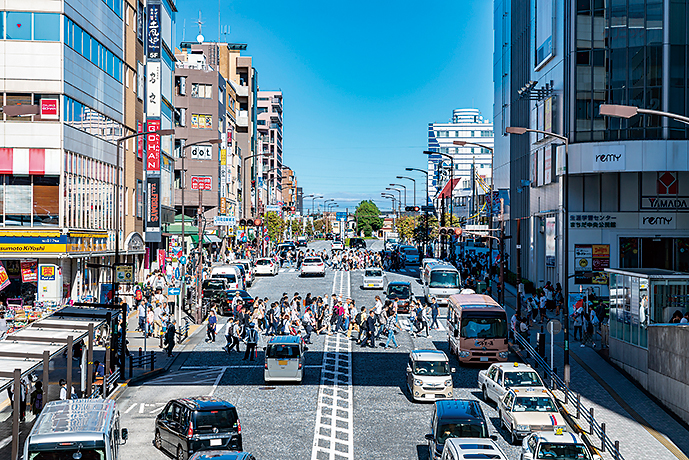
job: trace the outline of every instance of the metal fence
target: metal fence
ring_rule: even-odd
[[[103,384],[93,385],[91,394],[90,399],[96,399],[106,397],[111,393],[111,389],[115,388],[120,377],[120,370],[118,369],[107,376],[105,383],[106,392],[103,396]]]
[[[553,392],[559,400],[558,393],[562,393],[564,400],[563,404],[566,406],[571,404],[576,412],[576,417],[580,428],[589,434],[598,438],[599,444],[594,446],[602,452],[608,451],[615,460],[624,460],[619,449],[619,440],[612,441],[606,433],[606,424],[598,422],[595,418],[593,408],[586,408],[581,402],[581,395],[572,391],[550,366],[545,360],[531,345],[526,339],[519,334],[514,334],[514,337],[524,351],[528,353],[529,357],[542,369],[545,377],[550,380]]]
[[[189,323],[190,322],[185,319],[184,320],[184,324],[179,327],[176,332],[177,338],[178,343],[181,343],[188,338],[189,334]]]
[[[155,354],[153,350],[148,353],[143,353],[140,351],[139,356],[131,355],[129,361],[129,378],[133,378],[133,371],[134,367],[141,368],[150,367],[150,371],[154,370],[155,362]]]

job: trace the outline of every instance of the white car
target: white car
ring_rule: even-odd
[[[553,432],[558,429],[567,430],[567,425],[559,411],[557,405],[549,391],[542,387],[526,387],[509,389],[498,404],[498,412],[501,425],[509,432],[512,444],[517,445],[521,439],[533,432],[546,431]]]
[[[465,438],[457,437],[448,439],[445,443],[441,460],[487,459],[504,460],[509,459],[492,438]]]
[[[382,269],[378,268],[370,268],[365,270],[362,285],[362,289],[385,289],[387,283],[387,279],[386,275]]]
[[[234,264],[240,264],[244,267],[245,271],[246,281],[247,286],[251,286],[253,284],[254,276],[253,264],[251,260],[246,259],[234,260]]]
[[[339,240],[334,240],[331,245],[331,249],[332,251],[339,250],[344,250],[344,244],[343,242]]]
[[[513,363],[494,363],[486,370],[479,371],[478,378],[478,387],[482,392],[483,398],[487,403],[491,400],[498,403],[508,389],[522,387],[544,387],[545,385],[536,371],[529,364]]]
[[[323,261],[320,257],[306,257],[302,263],[301,266],[300,276],[304,277],[305,276],[314,275],[324,277],[325,275],[325,265]]]
[[[554,432],[538,432],[527,436],[522,443],[520,460],[548,459],[559,460],[579,459],[584,460],[601,460],[600,456],[596,454],[592,454],[589,448],[585,445],[580,436],[574,433],[559,429]]]
[[[278,274],[279,270],[279,264],[272,259],[268,258],[261,258],[257,259],[255,269],[255,275],[269,275],[273,276]]]

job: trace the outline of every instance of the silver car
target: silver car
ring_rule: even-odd
[[[379,268],[370,268],[365,270],[362,285],[362,289],[385,289],[387,285],[387,277],[383,270]]]
[[[307,348],[302,340],[300,336],[275,336],[269,341],[265,349],[264,382],[277,381],[285,381],[302,382],[304,374],[304,355]]]

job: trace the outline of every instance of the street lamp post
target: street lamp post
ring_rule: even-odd
[[[491,172],[490,195],[490,206],[488,211],[489,235],[493,225],[494,189],[494,168],[493,164],[494,154],[494,148],[482,144],[463,141],[453,141],[453,145],[466,146],[468,145],[483,148],[491,152]],[[492,278],[493,261],[492,254],[493,247],[492,239],[489,246],[489,273]]]
[[[321,195],[314,195],[312,198],[312,208],[311,215],[315,214],[314,213],[315,201],[318,199],[320,199],[324,197]]]
[[[258,186],[257,181],[253,186],[256,211],[258,211],[258,191],[257,193]],[[243,161],[259,157],[270,157],[270,153],[266,154],[267,153],[256,154],[247,156],[248,157],[243,158]],[[243,167],[243,175],[246,175],[246,167]],[[251,206],[249,202],[248,210],[251,214]],[[254,171],[255,176],[257,177],[257,171]],[[243,216],[246,218],[252,217],[254,216]],[[247,199],[247,197],[243,197],[243,199]],[[251,186],[250,188],[250,194],[251,192]]]
[[[398,209],[398,213],[401,213],[401,201],[402,203],[401,193],[402,193],[400,189],[393,187],[386,187],[386,190],[394,191],[398,193],[399,195],[398,201],[397,204]]]
[[[569,279],[568,275],[569,269],[569,211],[568,207],[569,195],[569,189],[568,150],[569,140],[567,136],[561,135],[546,131],[521,127],[506,127],[506,134],[513,134],[522,135],[528,132],[532,132],[541,134],[555,138],[563,142],[565,146],[565,157],[563,179],[563,215],[562,219],[563,223],[563,255],[564,275],[563,279],[564,287],[564,311],[563,315],[564,351],[564,381],[569,386],[570,378],[569,347]],[[517,240],[517,248],[519,251],[517,264],[521,265],[519,260],[521,249],[521,242]],[[520,304],[520,294],[518,291],[517,300],[517,307],[519,310]],[[517,285],[521,284],[521,277],[518,273]],[[500,261],[504,264],[504,259]]]
[[[426,183],[426,198],[425,205],[428,206],[429,200],[428,177],[428,171],[416,168],[407,167],[406,170],[409,171],[416,171],[425,174],[426,178],[425,185]],[[429,230],[428,225],[428,211],[424,211],[425,220],[425,224],[424,247],[424,257],[426,256],[428,249],[428,234]]]
[[[401,184],[391,183],[392,184],[388,184],[392,187],[402,187],[404,190],[404,205],[406,211],[407,201],[407,188],[405,185]]]
[[[454,159],[451,155],[439,152],[424,151],[423,153],[427,155],[440,155],[444,157],[449,158],[451,162],[451,174],[449,191],[450,203],[449,207],[450,211],[450,226],[454,225],[453,224],[453,201],[454,179]],[[454,245],[450,236],[450,246],[451,260],[454,259]],[[445,217],[443,212],[441,216],[441,226],[445,226]],[[443,196],[440,198],[444,200]]]
[[[411,180],[413,183],[413,206],[416,207],[416,180],[410,177],[404,176],[396,176],[397,179],[404,179]]]
[[[182,220],[181,224],[182,244],[182,252],[186,257],[185,246],[185,236],[185,200],[186,178],[185,160],[186,158],[185,149],[194,146],[204,144],[209,144],[213,145],[222,143],[220,139],[211,139],[206,141],[201,141],[183,145],[181,155],[182,164],[181,169],[181,212]],[[184,309],[186,301],[186,264],[182,270],[181,303],[180,308],[176,316],[177,322],[181,321],[181,313]]]

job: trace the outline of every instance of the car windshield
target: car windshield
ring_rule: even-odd
[[[447,361],[415,361],[413,367],[413,373],[417,375],[440,376],[445,376],[450,375],[449,365]]]
[[[305,264],[314,263],[318,264],[322,263],[322,260],[319,258],[307,258],[303,260]]]
[[[74,456],[78,451],[81,455],[80,460],[106,460],[106,456],[104,450],[100,448],[72,448],[64,449],[60,448],[56,449],[54,447],[49,451],[33,451],[33,447],[29,447],[28,460],[74,460]]]
[[[536,372],[532,371],[514,371],[505,373],[504,382],[504,387],[540,386],[544,386],[539,376]]]
[[[201,411],[196,412],[195,419],[195,433],[209,433],[230,431],[236,428],[237,422],[237,418],[234,410],[230,409],[219,409],[221,410]]]
[[[459,273],[452,271],[432,271],[430,276],[430,280],[429,287],[434,288],[459,288]]]
[[[552,399],[547,396],[521,396],[516,398],[513,409],[513,412],[557,412],[557,410]]]
[[[535,458],[538,459],[573,460],[590,460],[591,458],[587,448],[582,444],[567,444],[545,443],[541,443],[537,454]]]
[[[414,256],[418,256],[419,253],[417,249],[413,248],[404,248],[404,252],[408,255]]]
[[[216,280],[210,279],[212,280],[208,280],[204,281],[203,285],[203,289],[216,290],[222,290],[225,288],[225,284],[223,280]]]
[[[236,278],[235,274],[228,273],[218,274],[217,273],[215,274],[211,275],[216,278],[223,278],[227,279],[230,283],[236,283]]]
[[[380,270],[366,270],[365,272],[365,276],[368,277],[382,277],[382,271]]]
[[[507,323],[505,313],[496,313],[496,316],[473,316],[466,314],[462,315],[461,326],[461,338],[505,338],[507,333]]]
[[[228,296],[231,300],[232,299],[239,294],[239,298],[244,301],[248,300],[251,296],[247,295],[249,294],[244,292],[246,291],[236,290],[231,290],[229,291],[228,292]]]
[[[390,285],[388,289],[388,295],[393,297],[395,296],[401,298],[405,298],[405,299],[409,297],[409,287],[404,285]]]
[[[300,353],[299,347],[295,345],[273,344],[268,346],[266,353],[266,358],[275,358],[279,359],[284,358],[294,358],[299,357]]]
[[[464,421],[464,422],[456,421],[458,422],[443,422],[439,427],[437,434],[437,444],[444,444],[447,439],[452,438],[482,438],[487,437],[486,428],[481,422],[472,423]]]
[[[257,261],[257,265],[270,265],[271,261],[268,259],[260,259]]]

